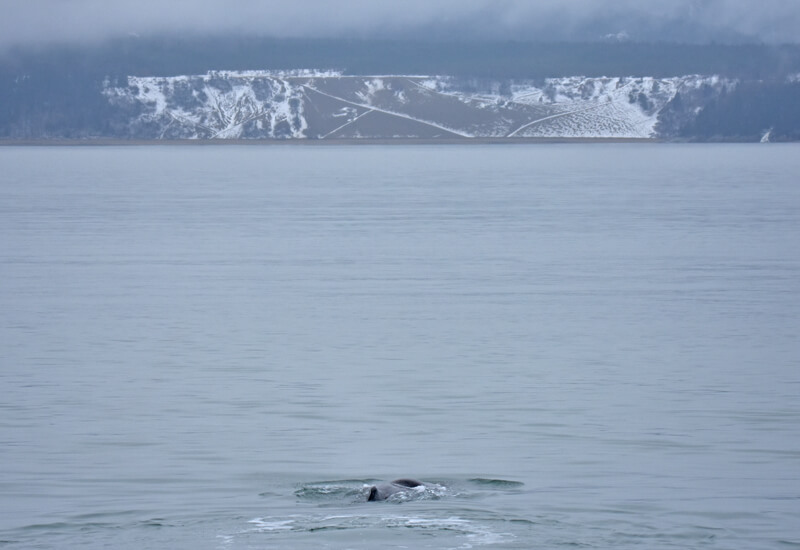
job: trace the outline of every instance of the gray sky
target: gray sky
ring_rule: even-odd
[[[58,41],[96,40],[120,35],[191,31],[209,33],[234,31],[276,36],[365,37],[418,37],[433,34],[439,38],[456,37],[507,38],[541,40],[564,39],[595,40],[611,34],[621,33],[635,40],[664,40],[695,41],[756,39],[768,42],[800,42],[800,0],[194,0],[0,0],[0,46]]]

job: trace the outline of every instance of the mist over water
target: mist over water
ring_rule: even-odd
[[[800,156],[795,145],[473,145],[465,146],[336,146],[0,148],[0,547],[7,548],[419,548],[555,548],[586,545],[603,548],[775,548],[800,544],[800,422],[797,317],[800,306]],[[416,477],[438,487],[385,502],[365,502],[369,485],[400,477]]]
[[[323,0],[303,0],[290,3],[243,1],[233,6],[205,0],[173,0],[167,4],[153,0],[118,0],[112,4],[98,0],[37,0],[36,4],[18,3],[7,5],[0,26],[0,46],[57,42],[72,43],[102,38],[146,35],[154,33],[247,34],[303,38],[335,37],[340,38],[375,37],[411,40],[482,38],[524,41],[595,41],[610,37],[640,41],[684,43],[701,42],[797,43],[800,24],[800,10],[795,2],[784,0],[763,0],[756,6],[749,0],[671,0],[667,2],[641,2],[633,0],[441,0],[435,2],[408,0],[402,4],[389,0],[352,0],[334,7]]]

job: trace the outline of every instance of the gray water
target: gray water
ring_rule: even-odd
[[[800,151],[798,145],[472,145],[468,146],[246,147],[0,147],[0,546],[10,548],[228,549],[379,548],[796,548],[800,546]],[[417,477],[434,487],[382,502],[365,502],[369,484],[398,477]]]

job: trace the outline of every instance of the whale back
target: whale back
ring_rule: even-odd
[[[409,488],[414,488],[423,485],[423,483],[419,481],[413,479],[407,478],[402,478],[390,482],[394,485],[397,485]]]
[[[417,487],[425,485],[422,482],[408,478],[401,478],[388,483],[381,484],[371,487],[366,501],[374,501],[385,500],[394,494],[403,491],[404,489]]]

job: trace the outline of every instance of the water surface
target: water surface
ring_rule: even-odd
[[[800,311],[800,156],[797,145],[620,145],[0,148],[0,545],[10,548],[469,548],[788,548],[800,546],[800,350],[797,318]],[[364,502],[369,484],[398,477],[416,477],[444,487],[439,492],[379,503]]]

